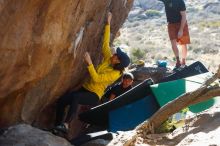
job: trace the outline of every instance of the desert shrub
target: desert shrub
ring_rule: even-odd
[[[188,49],[189,51],[194,49],[193,48],[192,46],[188,46]]]
[[[132,22],[132,27],[136,27],[140,26],[140,22],[134,22],[133,24]]]
[[[220,21],[212,21],[206,22],[208,21],[203,21],[199,23],[200,28],[219,28],[220,26]]]
[[[203,51],[199,46],[198,48],[194,48],[193,51],[195,53],[201,53]]]
[[[213,47],[215,46],[210,44],[208,47],[208,45],[204,45],[197,48],[194,48],[192,51],[197,54],[199,53],[206,54],[218,54],[219,52],[219,51],[218,47]]]
[[[138,61],[138,60],[146,58],[145,57],[146,51],[142,49],[138,48],[135,48],[131,49],[131,54],[130,58],[131,56],[131,61],[134,62]]]
[[[145,13],[146,16],[149,17],[161,16],[161,13],[159,11],[150,9],[148,10],[146,10]]]
[[[176,119],[174,116],[174,115],[161,124],[157,129],[156,127],[156,133],[166,133],[174,131],[176,128],[185,126],[185,121],[184,123],[186,114],[189,110],[189,108],[188,107],[183,109],[179,112],[177,113],[181,114],[181,117],[178,118],[180,119]]]
[[[204,46],[203,48],[203,52],[201,53],[206,54],[218,54],[219,50],[218,48],[214,48],[214,47],[210,45],[211,46]],[[213,47],[213,48],[212,49],[212,47]]]
[[[176,129],[175,124],[174,120],[173,122],[172,119],[169,119],[167,120],[160,125],[156,130],[156,133],[166,133],[174,131]]]
[[[163,55],[161,54],[156,54],[155,56],[155,60],[159,60],[163,59]]]
[[[128,46],[130,46],[129,40],[125,40],[125,44]]]
[[[188,7],[187,10],[188,12],[192,13],[195,12],[193,13],[198,12],[198,8],[190,7]]]
[[[135,37],[135,41],[139,41],[142,40],[143,36],[141,35],[136,35]]]
[[[122,44],[120,39],[115,39],[114,42],[114,46],[120,46]]]

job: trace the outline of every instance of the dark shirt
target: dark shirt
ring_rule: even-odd
[[[186,9],[186,8],[185,4],[183,0],[159,0],[162,1],[164,3],[165,7],[166,14],[167,18],[167,22],[170,23],[180,23],[182,18],[180,12],[181,11],[185,11]]]
[[[123,89],[122,84],[119,84],[115,86],[111,89],[111,94],[114,94],[116,97],[124,93],[132,88],[132,86],[126,87],[128,88],[124,88]]]
[[[112,94],[116,95],[114,96],[117,97],[122,94],[131,89],[132,87],[133,86],[126,87],[128,88],[123,88],[122,85],[122,83],[119,83],[115,85],[107,90],[102,98],[102,102],[104,102],[109,101],[110,95]]]

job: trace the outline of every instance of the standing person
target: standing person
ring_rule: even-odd
[[[95,69],[92,61],[88,52],[85,53],[85,58],[84,56],[85,61],[87,64],[87,68],[90,76],[79,90],[65,94],[58,100],[56,114],[56,124],[54,129],[57,130],[64,132],[67,132],[68,128],[68,123],[75,117],[78,104],[87,105],[97,105],[97,104],[103,95],[105,90],[107,86],[111,84],[119,78],[122,74],[125,68],[129,65],[130,61],[128,55],[119,48],[117,48],[116,53],[112,55],[111,53],[110,42],[110,24],[112,16],[111,12],[108,14],[107,23],[105,29],[103,42],[102,51],[104,58],[101,64]],[[69,104],[70,106],[66,117],[63,122],[65,109]]]
[[[120,95],[124,93],[132,88],[132,84],[134,79],[134,77],[132,73],[124,73],[122,77],[121,82],[115,85],[108,90],[106,92],[104,95],[104,100],[106,100],[102,102],[104,102],[112,100]]]
[[[159,0],[162,1],[164,3],[165,7],[166,14],[167,18],[168,26],[168,30],[170,41],[171,41],[172,49],[176,58],[176,65],[174,69],[176,69],[180,67],[180,66],[184,66],[186,65],[187,49],[187,44],[190,44],[190,38],[189,34],[187,21],[186,16],[186,7],[184,1],[185,0]],[[180,62],[179,51],[177,45],[178,43],[182,49],[182,58]]]

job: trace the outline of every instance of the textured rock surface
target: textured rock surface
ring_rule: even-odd
[[[6,131],[5,131],[3,135],[0,136],[0,144],[3,146],[73,146],[63,138],[56,136],[48,132],[37,129],[30,126],[28,125],[22,124],[20,125],[16,125],[12,127],[11,127]]]
[[[109,10],[113,12],[112,33],[112,37],[116,33],[123,23],[132,5],[133,0],[94,0],[36,0],[32,1],[24,0],[14,0],[10,1],[2,0],[0,2],[0,91],[0,127],[8,126],[23,121],[30,124],[45,126],[46,123],[51,123],[52,114],[54,109],[53,105],[57,98],[67,90],[75,88],[82,83],[86,75],[86,68],[83,59],[84,52],[89,51],[96,65],[101,60],[100,49],[102,38],[102,34],[105,22],[106,15]]]
[[[146,67],[142,66],[144,67],[139,67],[131,70],[132,74],[133,74],[135,79],[134,78],[134,82],[133,85],[137,85],[138,84],[146,79],[151,78],[154,82],[155,83],[156,83],[163,78],[171,74],[172,72],[172,70],[168,68],[158,67]]]

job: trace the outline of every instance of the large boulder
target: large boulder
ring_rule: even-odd
[[[34,124],[38,126],[46,127],[52,122],[56,99],[65,92],[76,88],[82,84],[83,80],[87,75],[86,65],[83,59],[85,51],[90,52],[93,61],[97,65],[101,60],[101,46],[103,30],[105,23],[107,13],[109,10],[113,12],[112,29],[112,39],[118,30],[122,25],[126,18],[134,0],[112,0],[108,1],[98,0],[35,0],[31,1],[21,0],[15,0],[11,1],[3,0],[0,3],[0,93],[0,128],[12,125],[16,123],[24,122],[30,124]]]
[[[23,124],[19,124],[21,125],[16,125],[11,127],[7,130],[5,131],[3,135],[0,136],[0,144],[3,146],[73,146],[65,139],[54,135],[49,132],[40,130],[29,125]]]
[[[165,77],[173,73],[171,69],[170,68],[160,67],[154,67],[156,66],[148,67],[143,66],[141,67],[137,67],[130,70],[130,71],[134,76],[134,81],[133,85],[136,85],[149,78],[151,78],[152,79],[154,83],[158,83],[158,81],[159,81]]]

